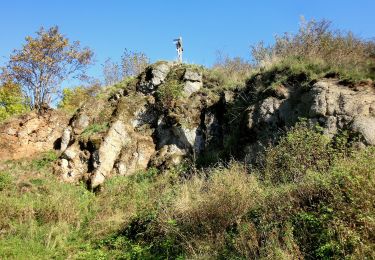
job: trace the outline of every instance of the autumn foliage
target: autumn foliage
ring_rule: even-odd
[[[44,105],[50,105],[55,95],[61,91],[61,85],[63,81],[71,77],[80,77],[87,67],[92,61],[93,53],[89,48],[81,48],[79,41],[70,42],[68,38],[61,34],[58,27],[56,26],[46,30],[42,27],[37,33],[36,37],[28,36],[22,49],[14,50],[7,64],[3,69],[2,76],[22,86],[22,90],[31,109],[39,109]]]

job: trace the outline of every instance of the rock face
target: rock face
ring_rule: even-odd
[[[212,139],[216,139],[210,135],[217,132],[212,130],[213,126],[220,127],[219,123],[215,125],[217,115],[212,111],[208,114],[210,107],[219,99],[219,95],[213,98],[199,92],[203,85],[201,70],[182,65],[164,62],[160,62],[147,68],[145,72],[138,77],[134,91],[119,91],[109,96],[106,102],[94,100],[86,104],[74,115],[69,124],[64,130],[62,136],[62,154],[55,168],[55,172],[66,181],[71,182],[86,181],[92,189],[98,187],[109,177],[115,175],[131,175],[148,167],[169,168],[181,163],[185,158],[200,154]],[[158,88],[169,81],[180,82],[185,85],[179,99],[174,101],[167,108],[158,97],[157,92]]]
[[[261,86],[261,93],[255,91],[258,85],[248,85],[245,89],[232,91],[228,90],[219,92],[211,89],[214,85],[203,78],[203,69],[195,66],[163,62],[159,62],[150,66],[133,81],[126,81],[121,89],[116,89],[113,93],[103,92],[100,96],[90,98],[69,120],[64,114],[58,111],[49,110],[41,115],[34,113],[21,117],[0,126],[0,160],[14,159],[31,156],[35,153],[53,149],[60,149],[60,156],[55,165],[55,173],[65,181],[74,183],[83,181],[93,188],[100,186],[107,178],[116,175],[128,176],[151,167],[166,169],[176,166],[185,160],[199,162],[206,160],[211,163],[234,156],[249,162],[255,162],[266,146],[274,141],[285,132],[285,128],[292,126],[302,118],[306,118],[309,122],[320,125],[328,136],[333,136],[343,130],[347,130],[360,139],[359,146],[375,145],[375,88],[373,82],[355,87],[344,86],[336,79],[324,79],[303,86],[296,84],[287,87],[283,85],[275,86],[270,93],[270,86]],[[256,82],[265,82],[255,77]]]
[[[37,153],[53,149],[55,147],[60,145],[60,139],[63,128],[68,124],[68,117],[62,112],[53,110],[49,110],[41,114],[34,112],[32,112],[24,116],[19,117],[11,121],[0,126],[0,160],[18,159],[25,157],[30,157]]]
[[[159,62],[148,68],[146,70],[144,74],[144,80],[140,81],[137,87],[138,91],[139,91],[145,94],[152,94],[156,89],[156,88],[164,82],[171,69],[172,63],[164,62]]]
[[[232,129],[233,113],[236,102],[245,100],[243,93],[232,91],[223,91],[221,96],[205,88],[201,70],[189,66],[163,62],[151,66],[137,78],[132,90],[127,86],[104,99],[94,99],[86,104],[74,115],[69,124],[61,133],[61,156],[56,166],[56,172],[67,182],[85,181],[93,188],[100,186],[106,179],[114,175],[128,176],[149,167],[170,168],[180,163],[187,158],[193,160],[210,152],[216,155],[225,149],[225,143],[237,133]],[[279,86],[275,88],[274,94],[265,96],[255,101],[247,101],[246,105],[240,107],[245,113],[245,118],[239,117],[241,131],[237,134],[247,136],[235,149],[248,161],[252,161],[269,141],[274,139],[280,129],[294,125],[301,117],[306,118],[313,123],[319,123],[328,135],[332,136],[342,129],[347,129],[362,136],[364,145],[375,145],[375,89],[370,86],[359,89],[342,86],[337,80],[324,79],[307,88]],[[158,88],[169,86],[171,82],[179,82],[183,87],[178,98],[165,104],[158,95]]]
[[[184,96],[189,97],[194,93],[198,91],[202,88],[203,84],[202,79],[203,79],[202,74],[200,71],[189,69],[187,69],[184,74],[184,82],[185,80],[184,89]]]
[[[262,137],[270,139],[277,129],[283,126],[290,126],[297,122],[299,118],[307,118],[313,123],[319,123],[324,129],[325,133],[331,136],[335,135],[340,129],[347,129],[362,136],[363,140],[366,144],[375,145],[375,89],[370,86],[365,87],[361,89],[356,89],[345,86],[339,84],[338,80],[328,79],[324,79],[314,84],[311,89],[305,91],[301,91],[294,89],[288,89],[285,95],[278,97],[269,97],[259,101],[252,105],[248,109],[248,119],[247,126],[250,132],[256,135],[255,140],[261,139]]]

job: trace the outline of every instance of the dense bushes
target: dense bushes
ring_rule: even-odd
[[[277,146],[269,148],[266,154],[265,160],[264,179],[272,183],[280,183],[297,182],[301,181],[308,171],[314,171],[323,173],[327,171],[335,158],[335,151],[332,146],[331,140],[327,137],[321,134],[317,126],[313,129],[308,128],[306,123],[303,122],[290,129],[286,136],[282,137]]]

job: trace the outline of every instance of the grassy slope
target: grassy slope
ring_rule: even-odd
[[[302,257],[309,258],[349,258],[358,259],[375,257],[374,243],[375,215],[374,203],[375,167],[375,148],[353,152],[345,146],[335,147],[319,133],[301,124],[289,132],[279,145],[269,149],[266,158],[266,167],[261,169],[249,169],[237,162],[196,173],[189,179],[180,177],[190,169],[186,164],[163,174],[154,169],[130,177],[117,177],[107,181],[102,192],[96,195],[87,191],[84,187],[59,182],[51,173],[51,165],[56,156],[51,152],[34,159],[8,162],[1,164],[0,185],[0,258],[27,259],[66,259],[133,259],[190,257],[197,258],[252,258],[285,259]],[[303,164],[289,159],[300,154],[305,155]],[[315,167],[310,160],[319,160],[324,167]],[[302,173],[295,179],[295,173],[298,166]],[[324,153],[325,148],[329,150],[332,157],[328,158]],[[283,177],[281,182],[276,179],[279,175]],[[314,154],[322,155],[317,159]]]

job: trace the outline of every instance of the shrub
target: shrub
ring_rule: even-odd
[[[233,164],[227,169],[217,169],[210,173],[210,177],[206,180],[204,176],[195,176],[179,187],[178,193],[171,205],[162,212],[158,219],[162,230],[169,236],[175,237],[176,242],[182,243],[183,247],[189,254],[193,254],[197,253],[215,255],[225,247],[225,237],[227,231],[238,224],[251,207],[257,204],[262,191],[256,179],[252,176],[247,175],[244,167],[239,164]]]
[[[172,79],[159,86],[156,93],[157,97],[161,102],[164,108],[172,108],[175,102],[178,98],[182,97],[183,91],[183,84],[179,81],[175,79]]]
[[[142,72],[147,67],[149,63],[149,59],[145,53],[141,52],[136,52],[125,49],[125,50],[121,58],[122,76],[124,78],[136,76]]]
[[[229,89],[243,86],[246,79],[252,74],[254,70],[251,64],[240,57],[234,57],[232,58],[218,51],[217,59],[211,70],[206,75],[206,81],[211,84],[215,84],[215,81],[219,81],[221,84],[217,85],[225,89]],[[208,81],[207,79],[212,79]]]
[[[331,146],[330,139],[317,131],[316,126],[315,129],[309,128],[305,122],[302,122],[291,128],[284,138],[283,136],[277,145],[268,149],[266,153],[264,174],[266,180],[272,183],[278,183],[297,182],[301,181],[308,171],[326,172],[334,159],[334,151]]]
[[[279,62],[289,58],[294,58],[316,62],[323,62],[337,72],[341,73],[343,77],[351,77],[355,80],[370,78],[374,79],[373,69],[374,67],[375,42],[363,40],[355,36],[350,32],[345,33],[341,31],[331,29],[331,23],[325,20],[317,21],[312,20],[308,22],[302,20],[301,26],[297,34],[288,34],[286,33],[282,36],[276,37],[275,44],[267,47],[262,43],[252,47],[252,56],[256,65],[260,67],[268,68]]]
[[[4,82],[0,87],[0,122],[14,115],[22,114],[23,113],[28,111],[29,110],[27,106],[26,105],[26,101],[22,93],[21,88],[20,86],[11,82]]]
[[[96,96],[98,94],[100,90],[100,86],[96,84],[93,85],[89,87],[87,87],[80,86],[73,88],[67,88],[63,89],[63,94],[62,99],[58,105],[58,107],[70,113],[74,112],[80,107],[87,101],[92,97]]]

